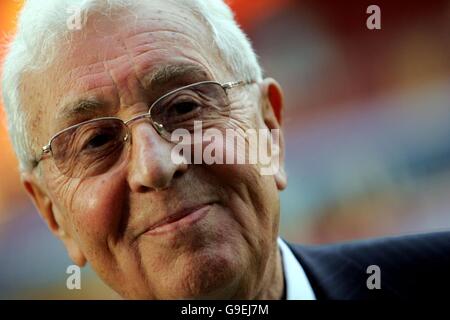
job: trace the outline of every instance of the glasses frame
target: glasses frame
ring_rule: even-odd
[[[228,90],[234,88],[255,83],[257,81],[251,80],[248,81],[244,80],[239,81],[233,81],[224,83],[220,83],[215,81],[203,81],[190,84],[173,90],[163,95],[153,102],[146,113],[135,116],[130,119],[125,121],[117,117],[101,117],[81,122],[77,124],[68,127],[58,132],[51,137],[46,145],[41,148],[41,152],[35,163],[35,167],[43,160],[49,157],[53,157],[52,142],[59,136],[67,131],[72,130],[83,125],[101,120],[119,120],[128,128],[130,123],[143,119],[148,119],[160,136],[164,137],[164,125],[156,122],[152,119],[151,112],[154,106],[162,100],[175,93],[201,84],[215,84],[220,86],[224,90],[226,95],[228,95]],[[124,138],[125,142],[129,140],[131,133],[127,133]]]

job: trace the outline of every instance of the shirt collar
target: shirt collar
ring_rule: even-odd
[[[309,281],[301,265],[285,242],[280,238],[278,238],[278,245],[280,249],[282,260],[286,290],[286,300],[316,300],[313,290]]]

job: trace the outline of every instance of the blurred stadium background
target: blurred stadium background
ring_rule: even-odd
[[[285,90],[286,104],[284,128],[287,142],[287,167],[289,186],[282,194],[281,235],[290,241],[315,244],[380,236],[436,231],[450,228],[450,2],[442,0],[424,1],[387,1],[247,0],[233,0],[231,4],[240,23],[251,39],[267,75],[279,80]],[[104,286],[89,268],[83,269],[82,290],[66,290],[66,267],[71,264],[62,245],[51,235],[22,189],[14,156],[8,139],[2,110],[0,116],[0,298],[66,298],[70,299],[113,298],[118,297]],[[1,0],[0,5],[0,44],[4,46],[10,33],[14,31],[16,15],[23,1]],[[382,29],[374,31],[366,29],[366,9],[371,3],[381,6]]]

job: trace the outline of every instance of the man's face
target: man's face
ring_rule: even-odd
[[[35,199],[50,227],[64,242],[73,260],[81,265],[86,258],[102,279],[124,298],[218,298],[235,297],[246,298],[257,295],[267,268],[276,256],[276,239],[278,232],[279,207],[278,192],[280,185],[274,176],[261,176],[257,165],[197,165],[175,164],[171,159],[172,144],[160,136],[149,122],[143,121],[131,126],[132,141],[126,161],[104,173],[92,177],[70,178],[60,173],[51,157],[40,163],[43,178],[39,183],[42,195],[34,191]],[[113,22],[99,16],[93,16],[82,35],[75,35],[67,54],[44,75],[30,75],[25,82],[40,92],[29,97],[29,105],[46,105],[35,114],[40,126],[37,136],[40,144],[44,145],[53,134],[67,126],[97,117],[112,116],[125,120],[147,111],[149,105],[165,92],[183,85],[205,80],[227,81],[236,80],[227,71],[211,43],[207,28],[196,18],[166,1],[157,4],[154,0],[138,18],[126,12]],[[266,127],[260,108],[260,86],[254,85],[230,90],[231,113],[229,127],[244,129]],[[93,98],[101,103],[97,110],[67,112],[67,108],[76,101]],[[156,77],[156,83],[148,81],[161,66],[180,66],[189,72],[167,73]],[[176,222],[153,228],[172,215],[185,212],[195,212]]]

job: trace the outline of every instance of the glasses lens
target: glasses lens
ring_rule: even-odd
[[[191,132],[194,130],[194,121],[202,121],[202,128],[216,127],[227,121],[230,113],[230,104],[226,92],[219,83],[205,83],[195,84],[175,91],[162,99],[155,104],[151,110],[152,119],[156,122],[163,125],[164,129],[170,133],[177,129],[185,129]]]
[[[71,177],[88,177],[98,175],[104,173],[117,163],[123,152],[127,130],[125,124],[121,121],[117,119],[101,119],[88,122],[67,130],[54,138],[51,144],[51,148],[56,165],[62,174]]]

